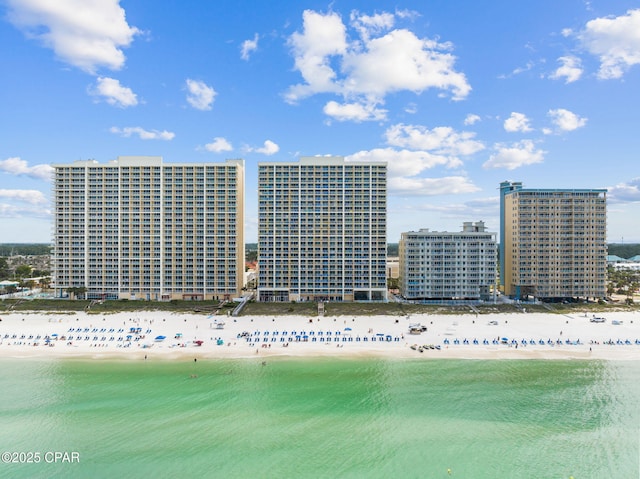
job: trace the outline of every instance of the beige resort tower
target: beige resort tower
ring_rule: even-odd
[[[518,299],[530,297],[545,300],[588,298],[600,299],[606,297],[606,257],[607,253],[606,232],[607,225],[606,202],[606,189],[525,189],[520,182],[505,182],[500,183],[501,214],[500,245],[500,270],[501,284],[505,295]]]
[[[63,295],[68,288],[86,288],[86,297],[92,299],[140,299],[159,300],[182,299],[194,300],[213,299],[223,300],[241,295],[244,267],[244,160],[229,160],[219,163],[163,163],[162,157],[142,156],[122,156],[103,165],[93,160],[54,165],[53,197],[54,205],[54,247],[53,260],[54,282],[57,294]]]
[[[341,157],[301,157],[298,162],[259,162],[259,222],[258,301],[386,301],[386,163],[373,161],[346,161]]]

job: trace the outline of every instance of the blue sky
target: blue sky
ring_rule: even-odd
[[[528,188],[608,188],[608,242],[640,242],[640,131],[640,4],[636,1],[539,0],[535,2],[430,0],[390,2],[372,0],[191,2],[160,0],[0,0],[0,225],[0,242],[51,242],[50,164],[95,159],[101,163],[126,155],[159,155],[167,162],[214,162],[243,157],[246,167],[246,240],[257,241],[257,162],[295,160],[300,156],[330,155],[388,161],[388,242],[398,242],[401,232],[420,229],[459,231],[464,221],[485,221],[490,231],[499,231],[499,182],[506,180],[520,181]]]

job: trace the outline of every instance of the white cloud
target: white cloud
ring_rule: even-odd
[[[41,191],[35,190],[4,189],[0,189],[0,198],[4,199],[15,200],[35,205],[47,204],[49,201]]]
[[[245,149],[249,152],[253,152],[260,153],[265,155],[270,156],[278,152],[280,148],[277,144],[270,140],[265,140],[263,147],[258,148],[248,147]]]
[[[417,150],[433,151],[440,154],[451,155],[470,155],[482,150],[485,148],[481,142],[474,140],[476,134],[472,132],[457,132],[450,127],[436,127],[431,130],[419,125],[411,125],[397,124],[388,128],[385,133],[386,140],[389,145]]]
[[[457,203],[450,200],[440,204],[432,200],[425,203],[417,202],[413,197],[409,201],[401,202],[389,207],[389,214],[410,218],[406,221],[407,225],[407,229],[415,229],[415,220],[412,219],[418,215],[422,218],[432,214],[436,222],[442,226],[444,219],[461,219],[468,222],[470,218],[493,218],[496,222],[499,215],[499,197],[491,197]],[[462,225],[456,221],[455,227],[458,228]],[[488,228],[492,228],[491,224],[487,224]],[[454,231],[452,228],[446,231]],[[414,220],[414,225],[410,224]]]
[[[460,176],[451,176],[453,177],[433,178],[414,178],[400,177],[390,178],[388,182],[388,188],[390,193],[402,196],[412,196],[416,195],[425,196],[472,193],[480,190],[467,178]]]
[[[472,125],[478,122],[479,121],[481,121],[481,117],[475,114],[468,114],[465,119],[464,121],[464,125]]]
[[[14,204],[0,203],[0,218],[10,218],[14,219],[25,218],[37,218],[45,220],[48,224],[53,214],[50,208],[42,206],[44,204]],[[26,238],[33,238],[33,231],[29,231]],[[28,228],[33,228],[35,224],[30,224]],[[5,234],[12,234],[8,230]],[[31,241],[33,239],[27,239],[27,241]],[[46,204],[49,201],[45,201]]]
[[[186,84],[188,92],[187,99],[188,103],[194,108],[200,110],[211,110],[214,99],[217,94],[215,90],[201,81],[187,79]]]
[[[451,44],[420,38],[407,29],[391,29],[398,14],[384,13],[368,16],[354,12],[351,16],[351,34],[347,35],[347,27],[340,16],[334,12],[323,14],[307,9],[303,15],[303,31],[292,34],[288,42],[295,60],[295,69],[301,73],[304,82],[290,87],[284,96],[289,103],[294,103],[306,97],[319,93],[332,93],[342,96],[348,105],[368,105],[373,111],[377,105],[383,104],[386,95],[393,92],[406,90],[419,93],[428,89],[436,89],[442,92],[450,92],[453,100],[460,100],[466,97],[471,89],[464,74],[457,72],[454,68],[455,58],[450,52]],[[361,115],[351,115],[352,120],[361,121]],[[339,104],[334,101],[333,108]]]
[[[164,130],[161,131],[157,130],[146,130],[140,127],[124,127],[126,128],[111,127],[109,132],[125,137],[130,137],[133,135],[138,135],[139,138],[143,140],[171,140],[175,137],[175,133]]]
[[[526,132],[533,131],[529,124],[529,119],[524,114],[516,112],[512,112],[510,117],[504,121],[504,129],[509,132]]]
[[[535,65],[535,63],[531,61],[529,61],[522,67],[518,67],[513,70],[511,74],[514,75],[518,75],[525,72],[532,70]]]
[[[629,67],[640,63],[640,34],[640,9],[626,11],[625,15],[614,17],[601,17],[587,22],[584,29],[577,36],[586,50],[599,58],[600,62],[598,77],[602,79],[611,79],[620,78]]]
[[[250,54],[256,50],[258,46],[259,35],[256,33],[253,40],[246,40],[242,43],[241,48],[241,58],[244,60],[249,60]]]
[[[0,171],[18,176],[25,176],[36,179],[47,180],[51,180],[53,169],[50,165],[42,164],[29,167],[27,161],[23,160],[18,157],[13,157],[0,161]]]
[[[221,137],[215,137],[212,143],[205,144],[204,148],[208,151],[216,153],[227,151],[232,151],[233,149],[231,143],[226,140],[225,138]]]
[[[335,12],[324,15],[306,9],[303,14],[303,33],[294,32],[287,42],[292,49],[295,60],[295,67],[301,74],[306,83],[292,86],[287,95],[288,101],[294,102],[301,98],[320,92],[337,92],[341,89],[334,81],[336,74],[330,64],[330,57],[343,55],[347,52],[346,28],[341,19]]]
[[[397,150],[393,148],[377,148],[377,149],[361,151],[345,157],[346,161],[383,161],[387,162],[388,173],[389,177],[412,177],[418,175],[426,170],[439,166],[453,168],[461,166],[462,162],[458,159],[443,155],[434,154],[424,151]]]
[[[523,140],[509,146],[499,143],[495,145],[496,154],[490,156],[489,160],[483,164],[484,169],[495,168],[504,168],[508,170],[512,170],[524,166],[544,162],[545,151],[536,149],[532,140]]]
[[[124,108],[137,105],[138,101],[137,96],[130,88],[122,86],[118,80],[106,77],[99,77],[96,82],[95,86],[89,89],[89,93],[97,97],[103,97],[108,104]]]
[[[586,125],[587,119],[583,118],[568,110],[564,109],[557,109],[553,110],[549,110],[548,115],[552,119],[552,123],[561,131],[573,131]]]
[[[418,93],[430,88],[445,90],[451,90],[454,100],[464,99],[471,90],[464,75],[455,71],[453,67],[455,57],[448,52],[452,48],[450,44],[417,38],[413,32],[402,29],[392,31],[382,37],[372,39],[365,44],[365,48],[362,52],[354,51],[344,57],[343,68],[348,75],[345,79],[343,89],[348,94],[357,94],[374,95],[381,98],[390,92],[406,90]]]
[[[117,0],[7,0],[9,7],[8,17],[10,22],[23,31],[27,36],[40,40],[46,47],[51,48],[61,60],[92,74],[101,66],[114,70],[121,69],[125,62],[125,58],[122,48],[129,46],[135,35],[141,33],[138,29],[129,25],[126,20],[125,12]]]
[[[361,151],[346,157],[346,161],[383,161],[387,163],[390,192],[403,195],[431,195],[467,193],[478,189],[471,181],[462,176],[449,176],[441,178],[427,178],[423,176],[424,172],[438,167],[451,169],[463,167],[463,163],[459,156],[471,155],[485,148],[482,143],[474,139],[476,133],[468,132],[457,132],[449,127],[438,127],[431,129],[418,125],[396,124],[388,128],[385,133],[386,143],[391,147]]]
[[[378,35],[392,28],[395,22],[395,15],[388,13],[375,14],[371,16],[365,14],[361,14],[357,11],[353,11],[350,16],[351,24],[352,27],[357,30],[360,36],[366,43],[372,35]]]
[[[417,104],[410,102],[404,109],[404,110],[406,113],[413,114],[417,113],[418,109]]]
[[[553,79],[560,79],[565,78],[565,83],[568,84],[578,80],[582,76],[583,71],[580,59],[574,56],[564,56],[557,59],[562,65],[549,76],[549,77]]]
[[[357,122],[368,121],[373,121],[384,120],[386,117],[387,110],[376,108],[375,104],[348,103],[340,104],[334,101],[329,101],[322,110],[327,115],[339,121],[346,121],[348,120]]]
[[[640,177],[636,177],[625,183],[620,183],[614,186],[608,188],[608,200],[618,203],[626,202],[635,203],[640,202]]]

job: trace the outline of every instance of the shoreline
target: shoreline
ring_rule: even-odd
[[[315,317],[293,316],[220,317],[185,313],[147,312],[114,313],[102,315],[73,312],[44,313],[34,312],[19,312],[0,315],[0,358],[26,359],[36,358],[100,360],[194,360],[268,358],[320,358],[324,357],[410,359],[563,359],[640,360],[640,312],[612,312],[605,315],[606,321],[601,323],[590,322],[596,314],[516,313],[449,315],[418,314],[404,317],[390,316]],[[427,330],[420,334],[409,334],[409,324],[425,325]]]

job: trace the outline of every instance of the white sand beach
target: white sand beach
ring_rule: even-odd
[[[294,356],[388,357],[409,358],[523,359],[527,358],[554,359],[576,358],[587,359],[640,360],[640,312],[613,312],[602,315],[606,320],[600,323],[590,321],[596,315],[587,311],[570,315],[533,313],[442,315],[425,314],[408,317],[385,316],[323,317],[281,316],[277,317],[226,317],[158,312],[99,314],[75,313],[6,313],[0,316],[0,357],[26,358],[35,357],[154,360]],[[427,330],[421,334],[409,334],[409,325],[416,323],[426,326]]]

